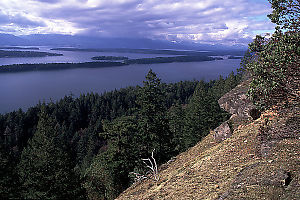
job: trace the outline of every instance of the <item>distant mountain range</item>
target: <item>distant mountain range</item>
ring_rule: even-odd
[[[10,34],[0,34],[0,45],[17,46],[46,46],[69,47],[92,48],[131,48],[138,49],[142,48],[155,49],[176,49],[199,50],[239,50],[244,50],[248,47],[239,45],[240,46],[210,45],[212,44],[202,44],[190,42],[173,42],[166,40],[155,40],[143,38],[106,38],[72,35],[48,34],[35,34],[29,35],[17,36]]]

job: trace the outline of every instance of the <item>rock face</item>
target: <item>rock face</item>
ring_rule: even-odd
[[[248,79],[226,94],[220,98],[218,102],[221,108],[228,112],[232,114],[231,118],[227,121],[223,123],[218,127],[214,131],[214,137],[217,142],[221,142],[232,135],[232,129],[237,128],[240,124],[244,124],[249,122],[249,121],[258,119],[260,117],[260,113],[255,107],[250,100],[246,95],[249,87],[250,79]]]
[[[259,133],[256,138],[257,145],[257,154],[261,156],[262,157],[268,158],[272,152],[272,147],[282,140],[295,139],[300,139],[300,133],[299,135],[300,125],[300,108],[294,106],[293,110],[287,109],[283,110],[286,116],[277,123],[276,126],[271,126],[270,127],[268,118],[265,119],[261,125],[259,131]],[[267,114],[264,115],[268,116]]]
[[[233,115],[232,119],[237,117],[242,120],[250,120],[254,118],[255,119],[259,118],[259,116],[257,116],[258,112],[255,112],[256,108],[255,107],[250,100],[246,95],[247,92],[249,87],[250,79],[248,79],[229,92],[219,99],[218,103],[219,103],[220,107],[224,109],[226,111],[232,114]]]
[[[220,196],[218,200],[229,199],[240,199],[240,194],[242,190],[247,190],[247,187],[256,186],[261,187],[265,189],[268,188],[272,193],[268,196],[270,200],[271,199],[293,199],[293,196],[287,194],[286,190],[288,190],[288,186],[291,184],[292,180],[291,173],[285,170],[284,170],[277,166],[269,163],[258,162],[258,163],[253,164],[246,167],[239,172],[235,178],[234,182],[232,184],[230,189]],[[278,198],[281,196],[287,196],[284,198]]]
[[[228,122],[227,121],[223,123],[218,127],[214,130],[215,135],[214,133],[214,136],[215,140],[219,142],[224,140],[224,139],[228,138],[232,135],[232,131],[230,127]]]

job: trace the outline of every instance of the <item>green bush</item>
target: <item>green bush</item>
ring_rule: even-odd
[[[249,50],[246,57],[243,61],[242,65],[250,72],[252,79],[248,93],[253,102],[261,109],[272,107],[274,105],[279,105],[283,106],[293,104],[299,102],[299,84],[300,74],[299,70],[300,62],[300,43],[299,20],[300,16],[299,1],[291,0],[268,0],[272,4],[273,12],[268,16],[272,22],[278,25],[274,34],[269,38],[261,36],[257,36],[253,42],[249,44]]]
[[[300,47],[299,48],[300,41],[300,36],[299,32],[282,32],[277,30],[270,39],[264,38],[266,37],[257,36],[254,42],[249,45],[251,55],[251,60],[246,65],[247,69],[251,74],[253,79],[248,92],[254,103],[263,109],[283,102],[286,104],[290,101],[299,99],[299,85]]]

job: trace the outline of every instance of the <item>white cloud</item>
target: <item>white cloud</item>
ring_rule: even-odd
[[[260,18],[271,12],[270,7],[266,1],[240,0],[146,0],[21,0],[0,0],[0,7],[4,12],[0,13],[0,22],[3,32],[14,29],[18,34],[39,33],[91,34],[94,35],[120,37],[138,37],[161,38],[169,38],[181,40],[192,40],[202,42],[227,42],[235,43],[240,41],[245,42],[246,39],[251,39],[255,33],[273,29],[275,27],[266,19]]]

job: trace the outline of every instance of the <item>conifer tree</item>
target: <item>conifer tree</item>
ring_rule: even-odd
[[[72,164],[67,154],[62,150],[60,142],[58,139],[58,135],[60,132],[57,127],[54,119],[47,114],[45,107],[42,107],[39,118],[37,129],[33,137],[29,142],[27,147],[23,150],[18,168],[19,175],[22,185],[22,195],[24,199],[78,199],[83,198],[79,184],[75,175],[73,172]]]
[[[15,162],[12,160],[10,155],[5,150],[0,140],[0,199],[16,199],[20,198],[19,193],[18,182],[18,178],[14,168]]]
[[[141,146],[141,157],[148,157],[151,152],[155,149],[158,153],[160,157],[157,158],[158,162],[162,162],[169,158],[172,153],[174,149],[172,142],[172,134],[169,128],[167,117],[166,108],[164,104],[164,100],[165,96],[161,88],[161,84],[160,80],[151,69],[146,76],[146,81],[143,82],[144,86],[140,88],[137,99],[137,103],[140,107],[139,120],[139,137],[141,141],[139,143]]]
[[[216,99],[217,100],[222,96],[225,94],[225,90],[224,89],[225,85],[225,81],[223,77],[223,75],[222,77],[220,74],[219,79],[215,80],[211,85],[212,85],[212,89],[211,90],[212,94]]]
[[[236,86],[237,84],[236,75],[235,77],[233,70],[228,76],[225,81],[224,86],[224,91],[227,92],[228,92]]]
[[[188,106],[186,109],[185,123],[184,132],[184,143],[185,149],[194,145],[210,132],[208,131],[218,126],[220,122],[224,121],[229,116],[225,112],[221,110],[215,98],[212,94],[212,92],[208,92],[206,85],[203,81],[200,81],[197,86]]]
[[[168,114],[170,130],[173,134],[174,135],[173,140],[174,145],[175,145],[174,149],[176,154],[183,152],[185,149],[183,143],[184,145],[184,133],[183,135],[184,129],[184,119],[185,113],[182,105],[180,104],[175,104],[169,109]]]
[[[117,119],[112,122],[108,123],[104,123],[104,132],[100,134],[107,140],[106,152],[100,152],[94,159],[90,167],[86,171],[85,177],[86,179],[85,183],[85,187],[88,193],[90,199],[112,199],[116,198],[118,194],[128,187],[130,182],[129,176],[129,172],[133,171],[136,161],[140,158],[137,158],[138,145],[134,142],[135,140],[135,134],[137,131],[137,123],[135,117],[125,117],[125,116]]]
[[[204,119],[206,117],[205,102],[204,101],[206,93],[205,84],[203,81],[200,81],[197,86],[193,95],[186,110],[185,124],[184,133],[185,134],[184,139],[184,143],[185,149],[186,149],[191,146],[196,144],[203,136],[204,135],[206,130],[204,130],[206,126]]]

